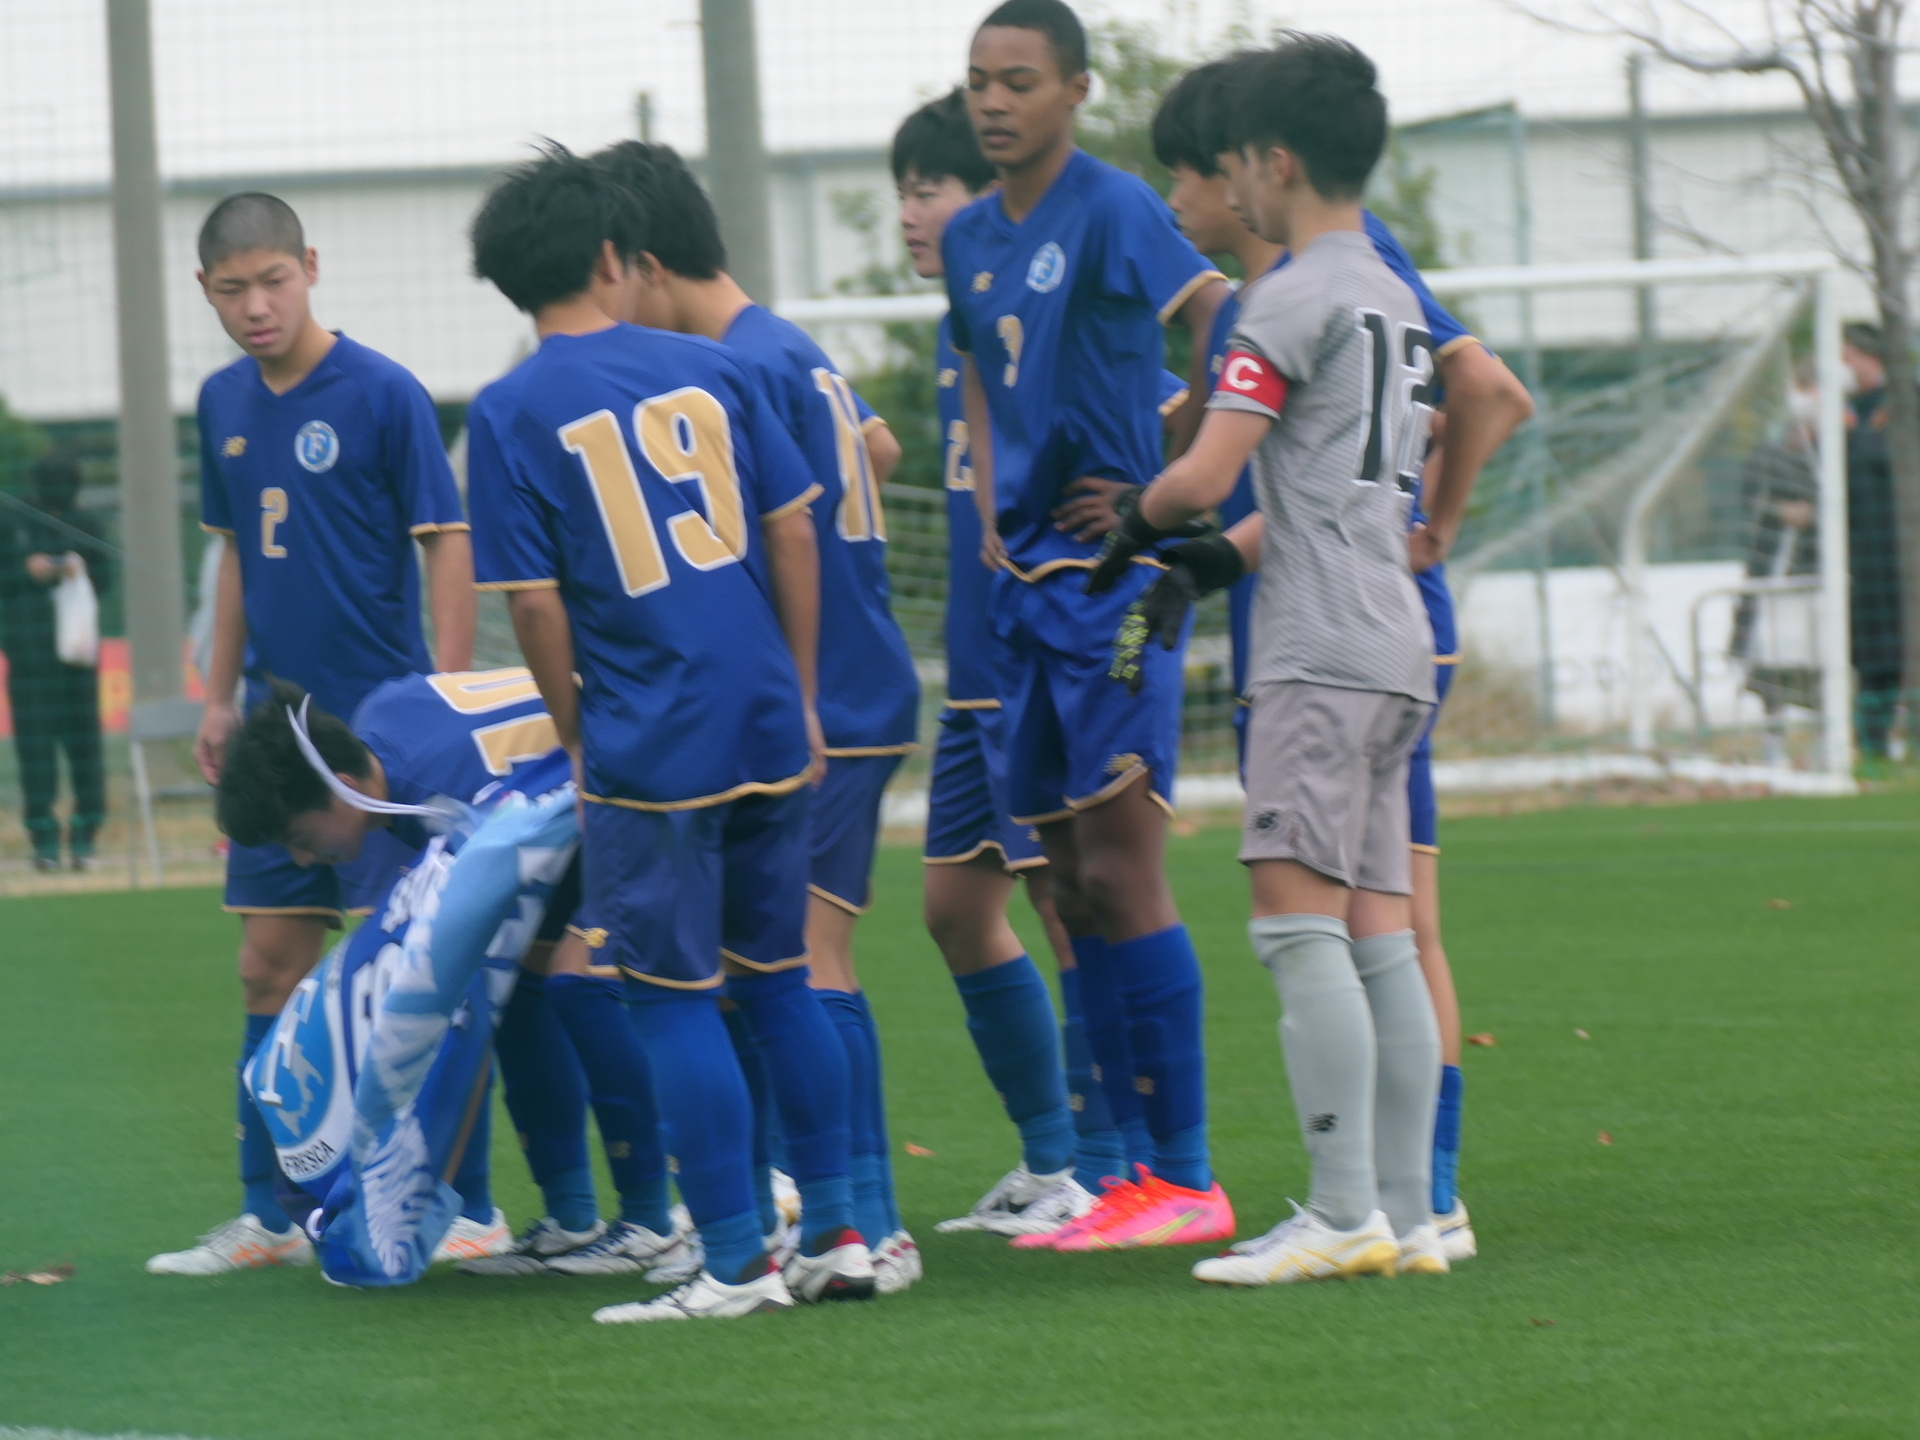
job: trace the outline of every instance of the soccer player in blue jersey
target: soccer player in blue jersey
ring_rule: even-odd
[[[209,214],[198,237],[199,281],[228,335],[246,354],[205,381],[199,403],[203,526],[228,538],[219,573],[205,711],[194,749],[207,780],[217,784],[224,745],[243,712],[235,696],[243,680],[253,697],[269,672],[297,682],[335,714],[348,714],[383,680],[409,672],[466,669],[475,626],[471,553],[464,514],[428,395],[405,368],[317,322],[309,305],[319,266],[293,210],[271,194],[229,195]],[[242,919],[239,970],[246,1009],[243,1065],[294,987],[318,962],[326,929],[340,925],[342,911],[374,900],[351,871],[299,867],[281,846],[229,850],[225,906]],[[243,1091],[238,1097],[242,1213],[188,1250],[153,1257],[147,1267],[156,1273],[207,1275],[275,1263],[304,1243],[272,1198],[273,1153],[257,1111]],[[463,1216],[449,1242],[477,1254],[508,1243],[504,1219],[491,1212]],[[423,637],[416,541],[423,551],[438,654],[430,660]]]
[[[724,242],[709,198],[676,152],[665,146],[623,141],[594,158],[636,197],[648,225],[631,322],[708,338],[732,351],[759,385],[768,410],[793,438],[820,493],[815,503],[820,561],[819,702],[828,767],[811,804],[807,947],[813,986],[841,1034],[850,1074],[856,1228],[876,1240],[875,1261],[883,1294],[904,1288],[920,1275],[920,1254],[901,1222],[893,1193],[877,1032],[855,971],[852,945],[856,922],[871,902],[871,874],[885,786],[915,742],[920,688],[904,636],[891,614],[882,487],[901,455],[898,442],[801,328],[756,304],[726,272]],[[760,1182],[763,1219],[771,1217],[769,1191]],[[728,981],[729,996],[755,981]]]
[[[1110,674],[1112,634],[1155,571],[1144,565],[1105,597],[1083,592],[1094,545],[1059,527],[1054,513],[1081,476],[1143,484],[1160,467],[1161,439],[1155,408],[1164,344],[1161,325],[1177,320],[1195,336],[1193,393],[1174,425],[1176,447],[1191,431],[1205,400],[1204,339],[1226,290],[1225,279],[1180,236],[1163,202],[1142,182],[1097,161],[1073,145],[1073,113],[1087,95],[1086,38],[1077,16],[1059,0],[1009,0],[986,17],[973,38],[966,91],[971,122],[1003,185],[955,216],[944,230],[943,255],[987,562],[996,570],[992,602],[1002,664],[1010,796],[1016,821],[1037,826],[1051,868],[1054,896],[1076,956],[1087,1034],[1102,1085],[1116,1107],[1140,1095],[1153,1142],[1153,1163],[1110,1187],[1095,1208],[1053,1233],[1015,1237],[1014,1245],[1074,1250],[1207,1241],[1232,1233],[1231,1208],[1211,1172],[1207,1144],[1199,963],[1164,876],[1163,847],[1179,737],[1182,654],[1149,650],[1133,677]]]
[[[585,941],[563,931],[578,897],[577,862],[561,885],[528,952],[496,1037],[508,1104],[548,1211],[507,1254],[463,1260],[463,1268],[478,1274],[605,1274],[683,1266],[692,1254],[689,1238],[675,1230],[669,1207],[666,1162],[637,1035],[627,1020],[616,974],[591,965]],[[229,744],[217,798],[221,830],[246,844],[283,844],[300,864],[352,864],[375,834],[397,841],[401,859],[411,865],[430,838],[419,819],[380,807],[424,805],[439,796],[474,802],[503,786],[534,794],[572,778],[555,729],[528,671],[511,669],[405,677],[382,684],[360,705],[349,726],[322,711],[303,712],[304,692],[286,682],[274,681],[272,701],[255,710]],[[622,1218],[610,1227],[599,1221],[586,1149],[585,1117],[590,1093],[621,1202]],[[288,714],[305,714],[306,730],[339,780],[374,806],[329,793],[295,740]],[[469,1157],[484,1174],[485,1155]]]
[[[602,168],[555,147],[496,186],[473,223],[474,270],[535,320],[539,350],[475,398],[468,417],[479,581],[506,592],[521,648],[580,780],[584,808],[583,899],[574,924],[597,958],[625,972],[683,1198],[705,1245],[706,1269],[666,1297],[597,1311],[601,1323],[731,1317],[808,1300],[870,1297],[876,1284],[868,1248],[851,1221],[844,1049],[806,981],[806,811],[825,746],[814,704],[819,582],[810,504],[819,490],[754,378],[736,356],[710,341],[628,326],[649,223],[634,196]],[[752,1102],[717,1002],[729,976],[749,982],[732,993],[767,1063],[804,1212],[800,1248],[782,1268],[767,1255],[752,1182]]]
[[[1438,369],[1436,439],[1450,428],[1452,444],[1435,444],[1424,487],[1437,519],[1422,512],[1418,496],[1411,516],[1415,580],[1435,635],[1436,693],[1442,702],[1459,657],[1452,603],[1443,563],[1481,467],[1532,410],[1531,400],[1514,375],[1433,298],[1403,247],[1378,217],[1362,210],[1364,229],[1381,260],[1415,292],[1434,343]],[[1243,220],[1227,178],[1242,162],[1222,131],[1236,75],[1251,72],[1263,52],[1249,52],[1197,67],[1183,76],[1162,102],[1151,131],[1157,156],[1174,175],[1171,203],[1184,231],[1203,252],[1234,255],[1250,282],[1286,263],[1287,250],[1263,239]],[[1453,1189],[1463,1092],[1458,1001],[1441,938],[1439,918],[1437,812],[1431,782],[1431,721],[1409,762],[1414,924],[1421,962],[1440,1020],[1444,1066],[1433,1162],[1435,1210],[1451,1259],[1466,1259],[1474,1253],[1473,1231]],[[1244,694],[1255,575],[1239,572],[1239,555],[1215,539],[1190,542],[1168,552],[1176,571],[1186,571],[1195,597],[1227,583],[1235,696]],[[1260,522],[1249,468],[1219,508],[1220,519],[1257,553]],[[1221,306],[1209,345],[1209,369],[1217,386],[1239,305],[1238,293]],[[1235,711],[1236,733],[1244,743],[1245,707]]]

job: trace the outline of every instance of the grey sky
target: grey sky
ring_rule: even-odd
[[[497,160],[541,133],[584,147],[633,132],[634,94],[652,92],[657,136],[697,152],[704,140],[695,0],[161,0],[153,0],[163,166],[170,174],[254,172]],[[1613,113],[1622,108],[1621,41],[1556,33],[1497,0],[1084,0],[1083,15],[1151,23],[1174,53],[1199,53],[1236,23],[1261,33],[1279,23],[1346,34],[1378,60],[1396,119],[1410,120],[1515,98],[1534,115]],[[760,43],[768,143],[775,149],[878,145],[910,106],[961,78],[967,37],[987,3],[931,4],[915,0],[760,0]],[[0,0],[0,187],[103,179],[107,166],[104,24],[101,0]],[[1658,71],[1652,98],[1659,109],[1737,108],[1795,99],[1777,80],[1700,80]],[[1734,20],[1758,13],[1758,0],[1707,0],[1718,15]],[[1563,2],[1560,12],[1577,18],[1587,8]]]

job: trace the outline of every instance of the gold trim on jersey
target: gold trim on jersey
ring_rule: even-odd
[[[1030,571],[1023,570],[1010,559],[1003,559],[1003,566],[1018,579],[1028,583],[1032,583],[1060,570],[1071,569],[1093,570],[1099,562],[1095,559],[1077,559],[1063,558],[1044,562]],[[1162,570],[1168,569],[1165,563],[1148,555],[1140,554],[1132,557],[1132,563]]]
[[[797,510],[808,506],[823,493],[823,488],[819,483],[814,483],[798,496],[773,510],[761,514],[760,518],[763,524],[772,521],[780,519]]]
[[[1002,702],[997,699],[982,699],[958,700],[948,697],[943,700],[943,708],[958,710],[996,710],[1002,708]]]
[[[229,528],[214,526],[201,521],[200,527],[206,534],[219,535],[231,539],[235,537],[235,531]]]
[[[1446,655],[1435,655],[1432,662],[1438,665],[1456,665],[1461,663],[1462,653],[1457,651]]]
[[[490,582],[476,582],[474,588],[478,592],[499,592],[551,590],[560,588],[558,579],[545,579]]]
[[[769,963],[756,962],[729,950],[721,946],[720,955],[724,961],[730,961],[751,971],[758,973],[776,973],[808,964],[809,954],[805,952],[798,956]]]
[[[809,893],[855,916],[864,915],[871,907],[871,898],[866,904],[856,905],[816,885],[809,883],[808,888]],[[871,895],[871,882],[869,892]]]
[[[812,765],[789,779],[773,782],[747,782],[720,793],[681,801],[663,802],[648,802],[615,797],[603,797],[582,792],[581,799],[588,803],[601,804],[655,813],[670,812],[707,807],[728,802],[750,794],[777,796],[791,793],[807,783],[812,778]]]
[[[721,974],[717,974],[709,979],[700,981],[681,981],[646,974],[624,965],[618,968],[629,978],[671,989],[696,991],[718,988],[724,983],[725,977]]]
[[[471,530],[471,526],[466,522],[450,522],[448,523],[424,523],[410,527],[410,534],[416,537],[431,533],[444,533],[467,532]]]
[[[827,758],[856,758],[901,755],[909,754],[918,749],[918,742],[906,742],[889,746],[847,747],[828,747],[823,752]]]
[[[308,917],[318,918],[326,922],[328,928],[340,929],[343,922],[343,911],[336,907],[305,907],[301,906],[283,907],[228,905],[222,905],[223,912],[244,917],[249,915]]]
[[[1227,282],[1227,278],[1221,271],[1210,269],[1193,276],[1158,312],[1158,319],[1163,326],[1169,324],[1193,295],[1211,281]]]
[[[965,854],[950,856],[940,856],[922,855],[923,865],[955,865],[969,863],[990,849],[999,851],[1002,859],[1003,869],[1006,862],[1006,852],[1003,843],[993,840],[983,840]]]
[[[888,422],[881,416],[876,414],[868,417],[859,427],[860,433],[864,436],[870,434],[876,427],[887,428]]]
[[[1158,412],[1163,419],[1170,416],[1186,402],[1190,395],[1190,387],[1183,386],[1180,390],[1161,403]]]
[[[1480,343],[1477,338],[1469,334],[1464,334],[1454,338],[1438,349],[1436,353],[1436,361],[1446,358],[1467,345]]]
[[[1435,845],[1428,845],[1417,843],[1410,843],[1410,850],[1416,853],[1438,856],[1441,852],[1439,847]]]
[[[1073,818],[1075,810],[1070,807],[1059,811],[1033,816],[1024,816],[1016,815],[1009,817],[1014,824],[1035,827],[1046,824],[1055,823]]]

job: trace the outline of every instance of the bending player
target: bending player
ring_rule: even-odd
[[[516,636],[580,781],[584,812],[582,899],[574,927],[596,956],[624,971],[681,1191],[706,1250],[703,1272],[665,1297],[596,1311],[601,1323],[733,1317],[805,1300],[870,1297],[876,1285],[868,1248],[855,1228],[846,1160],[844,1054],[806,984],[806,810],[823,746],[813,698],[819,591],[809,472],[741,362],[711,344],[616,322],[634,307],[648,223],[631,193],[599,167],[555,147],[496,186],[473,223],[474,270],[535,320],[540,349],[474,399],[468,422],[480,581],[507,592]],[[800,1248],[781,1268],[767,1254],[752,1181],[752,1102],[717,1002],[726,976],[770,978],[736,997],[774,1074],[791,1168],[805,1207]]]
[[[1407,562],[1407,512],[1427,445],[1434,346],[1414,293],[1380,261],[1365,231],[1358,198],[1386,140],[1386,110],[1371,63],[1344,40],[1296,34],[1249,66],[1230,103],[1226,136],[1243,161],[1235,193],[1258,232],[1292,251],[1291,263],[1245,296],[1221,382],[1195,446],[1158,478],[1110,542],[1092,584],[1113,585],[1133,555],[1225,497],[1257,451],[1263,534],[1247,737],[1247,819],[1241,854],[1254,889],[1250,937],[1282,996],[1282,1047],[1313,1171],[1312,1204],[1262,1237],[1194,1267],[1197,1279],[1250,1286],[1361,1273],[1443,1273],[1449,1265],[1432,1219],[1429,1169],[1440,1058],[1439,1035],[1411,929],[1406,762],[1432,712],[1431,635]]]
[[[222,200],[206,218],[198,238],[199,280],[226,333],[247,353],[205,381],[199,400],[203,527],[227,537],[218,580],[205,712],[193,749],[208,782],[218,783],[224,746],[243,713],[234,698],[244,677],[251,704],[269,672],[296,681],[334,714],[349,714],[382,680],[412,672],[467,668],[476,624],[467,526],[431,402],[418,381],[396,363],[319,324],[309,306],[319,264],[292,209],[272,195],[245,192]],[[224,907],[242,918],[239,970],[246,1011],[243,1066],[347,909],[370,905],[384,890],[379,861],[369,856],[358,871],[300,866],[279,846],[230,846]],[[237,1095],[242,1213],[184,1251],[153,1256],[146,1267],[153,1273],[203,1275],[306,1260],[308,1243],[272,1199],[273,1153],[264,1125],[243,1088]],[[449,1254],[482,1255],[510,1243],[503,1215],[478,1202],[448,1233]],[[437,654],[430,660],[422,634],[416,539],[424,551]]]
[[[623,317],[637,324],[706,337],[736,354],[759,385],[767,407],[794,440],[819,491],[817,510],[834,518],[818,528],[820,563],[819,713],[826,744],[827,769],[811,802],[807,950],[812,986],[839,1031],[850,1079],[855,1227],[876,1241],[874,1258],[882,1292],[902,1290],[921,1275],[920,1253],[901,1222],[894,1198],[877,1031],[854,968],[852,944],[856,922],[871,902],[871,874],[885,786],[915,742],[920,688],[906,641],[891,613],[881,488],[900,457],[900,445],[803,330],[753,302],[725,271],[725,248],[711,201],[678,154],[667,146],[624,141],[595,157],[636,199],[647,224],[633,309]],[[792,984],[793,977],[740,976],[727,981],[728,998],[737,1001],[753,987]],[[758,1185],[763,1222],[772,1224],[765,1166]]]
[[[1379,218],[1363,209],[1362,222],[1379,258],[1415,292],[1434,343],[1440,383],[1435,387],[1435,444],[1410,516],[1416,581],[1435,636],[1436,696],[1442,702],[1459,656],[1453,608],[1443,568],[1480,469],[1534,409],[1524,386],[1433,297],[1403,247]],[[1286,262],[1286,249],[1262,239],[1243,219],[1228,178],[1240,171],[1240,158],[1221,133],[1237,75],[1259,67],[1259,51],[1199,66],[1182,77],[1156,112],[1152,133],[1156,154],[1174,175],[1170,203],[1190,239],[1205,253],[1234,255],[1250,283]],[[1440,932],[1436,805],[1431,787],[1431,721],[1409,762],[1414,928],[1441,1029],[1444,1061],[1434,1149],[1434,1208],[1450,1260],[1470,1258],[1475,1244],[1465,1208],[1454,1193],[1462,1094],[1458,1003]],[[1167,557],[1194,598],[1227,586],[1234,694],[1244,696],[1255,580],[1232,547],[1204,539],[1172,548]],[[1219,510],[1222,526],[1248,525],[1239,537],[1257,554],[1260,522],[1250,466]],[[1209,344],[1209,370],[1217,387],[1244,288],[1222,304]],[[1243,746],[1246,707],[1235,706],[1235,733]],[[1449,443],[1439,444],[1443,421]]]
[[[1109,674],[1111,635],[1153,572],[1142,566],[1104,598],[1082,592],[1094,549],[1054,521],[1076,478],[1142,483],[1158,469],[1161,324],[1178,319],[1196,338],[1193,395],[1174,423],[1176,442],[1190,434],[1204,398],[1204,338],[1227,286],[1175,229],[1167,209],[1146,185],[1081,153],[1073,144],[1073,114],[1087,94],[1085,30],[1061,0],[1009,0],[989,15],[974,36],[968,75],[968,114],[1003,187],[957,214],[946,227],[942,251],[987,559],[995,569],[993,602],[1014,821],[1037,826],[1078,968],[1087,1035],[1102,1086],[1116,1112],[1142,1101],[1154,1159],[1062,1229],[1012,1242],[1072,1250],[1207,1241],[1232,1234],[1231,1208],[1211,1172],[1207,1142],[1199,964],[1163,873],[1166,814],[1177,759],[1183,657],[1153,651],[1133,678]]]

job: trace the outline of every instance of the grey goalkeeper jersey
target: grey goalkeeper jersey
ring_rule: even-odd
[[[1319,236],[1289,263],[1248,286],[1210,407],[1270,415],[1277,421],[1253,458],[1256,491],[1265,526],[1246,684],[1293,680],[1435,700],[1432,632],[1410,571],[1406,542],[1412,491],[1427,449],[1435,374],[1434,348],[1414,293],[1379,260],[1368,235],[1338,230]]]

